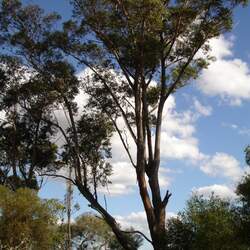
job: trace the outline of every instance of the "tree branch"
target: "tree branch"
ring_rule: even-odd
[[[121,232],[129,234],[139,234],[147,241],[152,244],[153,243],[146,235],[141,232],[137,230],[133,231],[121,231]]]
[[[136,165],[133,160],[128,147],[125,142],[123,137],[122,136],[120,129],[119,129],[117,124],[113,118],[109,115],[110,118],[120,138],[120,140],[121,140],[124,147],[130,160],[130,161],[134,168],[136,168]]]
[[[75,185],[76,185],[76,182],[73,180],[65,176],[56,174],[39,174],[39,176],[44,176],[56,178],[62,178],[67,180],[71,182]]]
[[[167,190],[166,194],[162,202],[163,207],[166,207],[170,198],[172,195],[173,194],[168,191],[170,190]]]

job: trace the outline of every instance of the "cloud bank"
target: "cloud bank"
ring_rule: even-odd
[[[248,64],[241,59],[233,57],[233,49],[234,41],[232,38],[227,40],[224,36],[220,36],[220,37],[216,39],[212,39],[210,43],[211,47],[211,55],[215,57],[216,61],[211,63],[209,67],[203,71],[198,81],[198,88],[205,94],[209,96],[218,96],[226,103],[233,105],[241,105],[243,101],[250,100],[250,69]]]

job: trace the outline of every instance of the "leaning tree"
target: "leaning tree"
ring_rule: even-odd
[[[100,202],[98,198],[98,184],[106,184],[110,171],[110,166],[105,160],[110,157],[109,140],[113,128],[117,132],[135,171],[141,200],[145,210],[150,233],[152,246],[158,250],[166,249],[166,207],[172,194],[168,191],[162,196],[159,181],[159,174],[161,155],[161,130],[164,107],[169,96],[198,76],[200,71],[207,66],[211,58],[209,54],[209,41],[232,28],[232,11],[236,6],[246,4],[247,0],[178,0],[174,1],[160,0],[72,0],[73,12],[72,19],[64,23],[62,30],[56,31],[53,24],[60,17],[56,14],[44,15],[39,7],[31,6],[23,7],[18,0],[3,0],[0,14],[1,42],[12,48],[12,52],[34,71],[31,83],[40,88],[33,88],[37,100],[43,100],[47,110],[53,110],[62,105],[68,119],[69,125],[67,130],[51,117],[42,119],[57,128],[64,137],[65,145],[61,161],[70,163],[75,171],[72,181],[94,209],[99,212],[111,228],[124,249],[134,249],[116,221]],[[85,111],[78,110],[74,99],[81,87],[89,97]],[[90,72],[81,83],[76,77],[74,70],[70,64],[73,60]],[[90,122],[98,126],[90,133],[86,131]],[[129,134],[123,133],[120,122],[122,118]],[[131,152],[128,140],[135,145],[136,152]],[[89,114],[91,109],[94,115]]]

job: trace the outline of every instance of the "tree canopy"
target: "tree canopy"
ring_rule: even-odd
[[[62,236],[58,230],[57,225],[59,221],[61,211],[63,207],[57,200],[42,200],[38,197],[36,192],[32,190],[23,188],[13,191],[4,186],[0,186],[0,244],[2,249],[42,249],[40,250],[48,249],[52,249],[62,240]]]
[[[211,250],[214,249],[231,249],[244,250],[249,248],[249,243],[243,238],[248,234],[246,228],[242,229],[241,217],[243,214],[238,209],[242,206],[236,200],[232,201],[221,199],[213,194],[208,198],[195,195],[188,200],[187,205],[183,212],[180,212],[177,218],[172,218],[167,221],[167,229],[168,247],[173,250],[182,249],[188,250],[203,249]]]

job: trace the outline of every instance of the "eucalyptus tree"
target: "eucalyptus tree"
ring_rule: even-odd
[[[198,76],[200,71],[207,66],[211,58],[209,54],[209,41],[232,28],[232,11],[236,6],[246,4],[247,0],[178,0],[174,1],[158,0],[72,0],[73,12],[72,20],[64,23],[62,31],[55,31],[55,23],[60,17],[56,14],[45,15],[39,7],[30,5],[23,8],[19,0],[2,0],[0,16],[1,42],[17,56],[23,65],[32,69],[32,76],[27,82],[27,89],[33,89],[30,93],[32,100],[43,105],[46,115],[62,106],[69,120],[68,130],[64,128],[54,117],[43,116],[42,120],[58,129],[65,141],[64,152],[61,157],[62,162],[70,162],[74,170],[74,179],[71,180],[95,210],[99,212],[110,227],[124,249],[136,249],[129,241],[114,218],[100,202],[97,193],[97,186],[106,184],[111,168],[106,159],[110,157],[109,139],[114,129],[118,134],[137,177],[141,200],[145,210],[150,233],[152,246],[158,250],[166,249],[166,208],[171,195],[169,191],[162,195],[159,180],[159,173],[161,157],[161,130],[164,107],[169,96]],[[93,73],[82,83],[76,78],[74,69],[70,63],[73,59]],[[88,104],[84,112],[79,110],[74,99],[79,92],[81,86],[89,96]],[[135,158],[127,142],[127,136],[123,133],[119,122],[119,118],[123,119],[132,140],[136,147]],[[96,133],[89,133],[86,129],[88,122],[87,115],[97,126]],[[99,143],[93,143],[90,152],[86,142],[86,137],[88,143],[96,140]],[[97,156],[93,160],[88,152]],[[89,115],[90,109],[95,115]],[[96,170],[101,171],[97,175]]]
[[[5,57],[1,57],[1,66],[4,66],[3,75],[3,81],[0,87],[0,94],[1,98],[0,103],[1,118],[0,123],[0,151],[1,155],[0,162],[0,183],[15,190],[21,187],[26,187],[34,189],[39,189],[42,182],[42,178],[37,178],[38,173],[49,170],[56,159],[57,146],[51,140],[56,132],[50,124],[42,121],[41,117],[45,115],[42,105],[37,106],[33,100],[34,97],[27,97],[29,90],[25,89],[25,76],[28,72],[24,70],[16,58]],[[28,108],[32,113],[26,111]]]
[[[105,160],[111,157],[110,137],[113,131],[112,123],[107,119],[106,115],[101,113],[96,109],[91,110],[87,107],[80,107],[74,100],[79,93],[80,83],[76,76],[74,67],[63,56],[62,51],[54,47],[53,36],[57,22],[61,18],[56,13],[46,15],[42,9],[35,5],[23,6],[21,2],[17,0],[1,1],[0,18],[0,37],[2,47],[1,54],[1,79],[2,87],[1,92],[2,96],[1,101],[5,115],[14,110],[15,116],[15,121],[26,122],[18,129],[25,128],[26,138],[20,137],[20,143],[26,147],[26,139],[30,141],[26,148],[32,151],[33,144],[38,145],[37,141],[32,134],[31,125],[38,123],[42,133],[39,144],[50,143],[48,151],[51,155],[42,154],[43,150],[38,147],[36,156],[41,158],[42,162],[49,161],[49,165],[45,167],[40,171],[32,166],[29,154],[23,154],[25,162],[25,168],[33,177],[37,174],[44,176],[62,177],[69,180],[65,172],[67,166],[72,165],[73,172],[71,182],[77,186],[80,191],[93,207],[98,207],[109,219],[116,229],[116,234],[121,234],[119,226],[98,201],[97,187],[106,185],[112,170],[110,163]],[[14,159],[17,165],[17,154],[4,144],[8,142],[6,134],[2,141],[4,154],[2,158],[3,181],[11,175],[13,171],[8,160]],[[23,170],[23,166],[17,170],[17,175]],[[62,167],[61,174],[56,172]],[[12,159],[6,154],[13,154]],[[9,95],[11,100],[9,105]],[[20,150],[20,145],[17,145]]]
[[[161,158],[161,131],[164,107],[169,96],[194,79],[198,77],[200,71],[206,67],[212,59],[209,55],[209,41],[223,33],[229,31],[232,26],[232,13],[234,8],[239,5],[244,5],[248,1],[196,0],[180,0],[176,1],[150,0],[95,0],[72,0],[73,10],[73,16],[72,20],[64,24],[64,32],[55,34],[54,38],[58,46],[67,54],[92,71],[92,76],[87,78],[86,91],[90,96],[89,105],[98,108],[109,117],[119,135],[125,150],[136,173],[140,195],[145,211],[154,249],[166,249],[165,237],[166,233],[166,214],[165,210],[171,195],[168,190],[162,195],[159,180],[159,173]],[[133,142],[136,146],[135,159],[133,156],[125,136],[122,132],[117,118],[123,118]],[[121,241],[124,248],[130,248]]]

